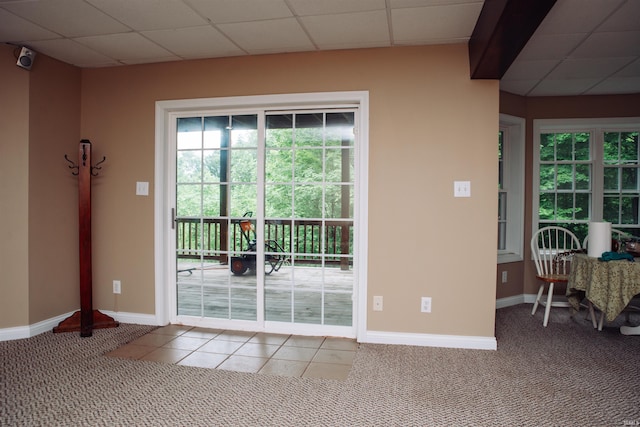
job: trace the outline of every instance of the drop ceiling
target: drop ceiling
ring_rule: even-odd
[[[35,51],[80,67],[102,67],[194,59],[309,51],[435,44],[468,43],[485,1],[475,0],[0,0],[0,41],[18,46],[27,46]],[[618,94],[640,93],[640,0],[558,0],[501,80],[501,89],[515,94],[531,96]]]

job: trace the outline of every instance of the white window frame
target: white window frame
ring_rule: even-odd
[[[499,129],[504,131],[503,148],[503,188],[507,195],[506,214],[507,219],[506,234],[506,248],[498,251],[497,264],[523,261],[524,217],[524,188],[525,144],[525,119],[500,113],[499,120]]]
[[[565,132],[589,132],[592,136],[590,145],[592,170],[591,179],[591,201],[589,221],[601,221],[603,216],[603,176],[604,172],[603,157],[603,132],[631,131],[640,129],[640,117],[630,117],[626,118],[595,118],[573,119],[542,119],[534,120],[533,127],[533,146],[532,213],[532,232],[539,230],[539,218],[540,156],[540,134],[550,132],[554,133]]]

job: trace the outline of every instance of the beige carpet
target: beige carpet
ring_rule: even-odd
[[[599,334],[581,314],[571,319],[565,310],[554,309],[547,329],[542,327],[541,314],[531,318],[529,304],[498,310],[497,319],[498,351],[490,351],[362,344],[358,349],[350,376],[344,381],[284,377],[241,373],[104,357],[105,353],[148,332],[152,328],[130,325],[96,331],[92,338],[80,338],[76,333],[58,334],[47,333],[28,339],[0,343],[0,426],[114,426],[118,425],[179,426],[427,426],[474,425],[482,426],[557,425],[617,426],[640,422],[640,336],[621,336],[616,327],[608,327]],[[636,325],[640,319],[632,317]]]

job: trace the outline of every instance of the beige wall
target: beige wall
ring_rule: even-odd
[[[22,326],[29,323],[28,300],[29,296],[28,245],[28,214],[29,112],[29,74],[16,66],[12,47],[0,44],[0,212],[0,303],[0,327]]]
[[[154,107],[157,100],[306,92],[369,90],[370,96],[369,251],[368,296],[383,295],[384,312],[369,312],[369,330],[480,336],[494,336],[495,278],[495,183],[498,177],[494,143],[498,125],[498,83],[494,81],[470,81],[466,45],[437,46],[272,55],[82,70],[82,138],[88,138],[108,159],[99,184],[94,187],[94,303],[100,309],[140,313],[154,313],[153,218],[153,197],[135,197],[135,181],[150,181],[153,196],[154,150]],[[472,198],[453,198],[453,180],[471,180]],[[420,296],[433,296],[433,312],[425,315],[419,312]],[[111,280],[122,279],[122,293],[116,300],[111,292]]]
[[[0,327],[22,326],[35,323],[77,309],[79,304],[77,209],[77,185],[63,157],[66,153],[74,154],[77,150],[80,121],[80,70],[42,55],[38,55],[30,72],[16,66],[12,47],[0,45],[0,81],[2,96],[0,107],[0,213],[0,261],[2,280],[0,284]]]
[[[537,119],[584,118],[635,117],[640,116],[640,94],[611,96],[546,97],[531,97],[527,98],[505,93],[500,93],[500,112],[526,118],[525,199],[524,237],[525,247],[525,260],[530,260],[529,242],[531,238],[532,218],[533,123]],[[527,262],[498,265],[498,272],[505,268],[518,269],[523,273],[520,279],[520,289],[516,286],[510,287],[508,291],[497,282],[498,298],[520,294],[532,294],[537,292],[539,286],[535,280],[535,267],[531,261]],[[562,293],[565,289],[559,288],[557,292]],[[500,281],[499,274],[496,281]]]
[[[39,54],[30,73],[29,176],[29,292],[30,324],[75,310],[79,308],[78,205],[78,195],[77,178],[72,175],[64,156],[66,154],[77,163],[80,121],[80,69]]]

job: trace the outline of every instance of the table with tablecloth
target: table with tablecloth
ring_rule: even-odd
[[[582,299],[586,297],[593,305],[604,313],[606,321],[613,321],[626,307],[636,294],[640,294],[640,258],[635,261],[621,260],[603,261],[585,254],[575,254],[571,262],[571,270],[567,287],[566,295],[574,310],[579,310]]]

